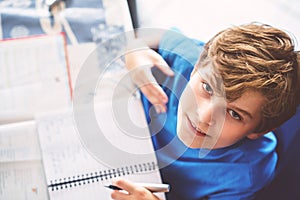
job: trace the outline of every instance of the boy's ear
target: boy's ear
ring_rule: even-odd
[[[267,130],[262,132],[256,133],[252,133],[247,135],[247,138],[252,139],[252,140],[257,139],[267,133],[273,130]]]
[[[191,77],[195,74],[197,70],[195,66],[194,67],[190,75],[190,77]]]

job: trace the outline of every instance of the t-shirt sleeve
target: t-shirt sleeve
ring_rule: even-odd
[[[163,36],[160,42],[158,51],[161,56],[165,59],[170,66],[174,66],[175,61],[176,63],[179,57],[181,61],[184,60],[192,65],[194,65],[197,61],[201,52],[202,52],[204,43],[187,37],[178,31],[170,30],[168,30]]]

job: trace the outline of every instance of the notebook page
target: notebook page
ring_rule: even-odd
[[[121,176],[136,182],[141,182],[160,183],[161,180],[154,151],[150,137],[142,139],[133,138],[123,133],[114,122],[114,117],[111,110],[112,106],[109,102],[103,102],[95,107],[96,118],[100,121],[99,125],[105,138],[116,148],[119,148],[130,153],[141,154],[148,154],[145,159],[135,160],[128,160],[128,158],[120,156],[113,159],[119,162],[119,166],[112,166],[98,159],[97,156],[90,154],[89,151],[82,142],[81,138],[77,131],[74,119],[71,112],[56,113],[39,117],[37,121],[38,127],[39,138],[49,193],[51,199],[110,199],[110,195],[111,191],[103,186],[110,183],[113,178]],[[142,110],[140,99],[123,99],[119,101],[127,102],[132,113],[138,119],[136,123],[145,123],[144,116],[141,116]],[[109,154],[109,150],[103,150],[102,154]],[[100,147],[102,141],[98,141]],[[161,198],[164,198],[164,194],[161,194]]]

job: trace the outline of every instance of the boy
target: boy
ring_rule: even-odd
[[[154,65],[170,76],[164,77],[157,77],[163,89],[153,83],[153,78],[147,69],[138,70],[140,76],[132,76],[144,95],[143,100],[145,111],[161,171],[163,181],[171,185],[171,192],[167,194],[167,199],[173,200],[216,199],[254,199],[255,193],[272,180],[277,160],[275,149],[276,145],[276,139],[271,130],[279,126],[294,114],[298,104],[296,100],[298,63],[297,59],[298,53],[294,51],[294,45],[289,35],[282,31],[267,25],[253,23],[227,29],[219,33],[205,44],[188,39],[179,34],[171,33],[166,33],[159,44],[158,53],[166,60],[166,64],[153,50],[143,50],[126,55],[126,64],[129,69],[133,69],[150,64]],[[127,194],[117,191],[112,192],[112,199],[158,199],[155,195],[145,189],[125,180],[120,179],[114,183],[128,192]],[[168,64],[175,73],[174,77],[166,67]]]

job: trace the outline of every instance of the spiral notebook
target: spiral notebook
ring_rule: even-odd
[[[50,199],[57,200],[81,199],[98,200],[103,200],[110,199],[111,190],[103,186],[110,184],[115,177],[123,177],[131,180],[135,182],[161,183],[161,179],[154,150],[152,144],[151,138],[147,128],[143,129],[148,137],[138,138],[124,134],[124,129],[129,128],[121,128],[115,122],[115,117],[110,103],[106,102],[102,102],[95,110],[97,120],[106,140],[115,148],[129,153],[135,155],[142,155],[147,154],[147,156],[139,156],[135,159],[129,159],[121,154],[117,157],[110,158],[115,161],[113,164],[108,164],[104,161],[99,160],[99,156],[95,156],[85,144],[83,137],[75,125],[74,114],[71,112],[62,112],[44,115],[37,119],[37,126],[43,161],[49,195]],[[138,124],[139,127],[146,126],[144,115],[140,99],[133,98],[130,100],[123,100],[122,102],[127,104],[128,111],[130,114],[129,118],[133,118],[134,122]],[[103,155],[109,155],[111,150],[102,150]],[[161,199],[165,199],[164,193],[158,194]],[[105,142],[99,141],[99,147]],[[122,103],[116,103],[122,107]]]

